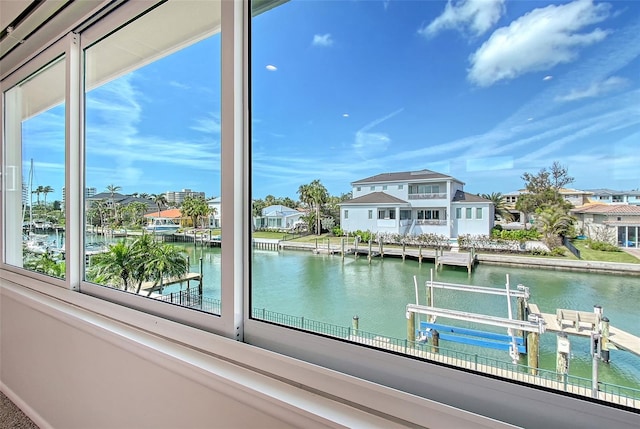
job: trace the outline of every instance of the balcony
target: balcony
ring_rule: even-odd
[[[425,194],[409,194],[408,197],[409,200],[424,199],[446,199],[448,194],[444,193],[427,193]]]

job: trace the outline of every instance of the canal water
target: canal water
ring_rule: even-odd
[[[420,304],[426,304],[425,283],[434,271],[436,281],[504,288],[508,274],[512,290],[519,284],[529,287],[532,302],[538,305],[542,312],[555,314],[557,307],[592,312],[595,305],[600,305],[613,326],[640,337],[640,277],[495,266],[478,263],[470,277],[465,268],[449,267],[435,271],[433,263],[393,258],[375,259],[369,264],[366,257],[347,257],[343,260],[339,255],[318,255],[305,251],[273,251],[253,250],[251,307],[346,327],[351,326],[353,317],[358,316],[360,329],[377,335],[402,339],[406,338],[405,305],[415,302],[414,275],[418,281]],[[434,306],[503,317],[508,317],[506,297],[435,289]],[[599,381],[640,389],[640,357],[625,351],[611,350],[611,364],[599,363]],[[220,248],[195,247],[191,244],[179,244],[188,252],[191,262],[191,272],[198,272],[199,258],[203,258],[204,296],[220,299]],[[592,368],[589,339],[572,336],[569,374],[590,379]],[[556,333],[546,333],[541,336],[540,351],[540,368],[556,370]],[[507,352],[441,341],[440,346],[510,362]],[[506,333],[502,330],[452,321],[452,325]],[[178,284],[165,288],[164,294],[179,289]],[[526,357],[522,356],[521,363],[526,364]]]
[[[529,288],[531,296],[530,302],[537,304],[542,312],[555,314],[557,308],[561,308],[592,312],[595,305],[601,306],[611,325],[640,337],[640,276],[631,276],[509,267],[477,264],[471,275],[463,267],[446,267],[436,271],[433,263],[397,258],[375,258],[369,263],[366,257],[347,256],[343,261],[340,255],[313,254],[309,251],[271,251],[253,249],[251,307],[345,327],[351,326],[354,315],[359,317],[359,329],[377,335],[405,340],[406,336],[406,304],[415,302],[414,275],[419,286],[420,304],[426,304],[425,282],[429,280],[433,269],[435,281],[500,288],[504,289],[508,274],[511,289],[521,284]],[[502,317],[508,317],[506,297],[435,289],[434,306]],[[190,259],[190,272],[198,272],[202,257],[204,296],[220,300],[220,282],[221,263],[220,248],[197,247],[190,243],[173,243],[184,248]],[[599,363],[599,381],[640,389],[640,357],[622,350],[610,350],[610,364]],[[570,336],[571,348],[569,374],[590,380],[592,372],[589,338]],[[555,371],[557,337],[555,333],[544,333],[540,341],[540,368]],[[440,346],[454,350],[509,362],[508,352],[441,341]],[[505,330],[451,320],[451,325],[504,333]],[[179,291],[180,284],[165,286],[163,294]],[[519,362],[526,365],[526,355]],[[515,314],[515,299],[512,307]]]

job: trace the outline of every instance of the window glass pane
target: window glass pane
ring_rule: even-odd
[[[4,181],[5,211],[5,263],[61,278],[65,277],[64,247],[65,235],[64,187],[65,181],[65,63],[64,58],[61,58],[5,93],[5,148],[4,169],[7,173]]]
[[[592,386],[591,330],[606,331],[605,320],[593,307],[599,304],[613,327],[640,337],[636,308],[640,298],[640,277],[625,275],[640,264],[637,253],[640,206],[634,203],[638,185],[638,89],[640,58],[628,39],[637,33],[640,4],[626,1],[599,2],[550,0],[546,2],[294,1],[271,3],[253,18],[251,32],[251,199],[256,202],[273,199],[302,214],[307,232],[295,237],[287,234],[287,251],[253,251],[251,272],[252,317],[401,353],[519,380],[527,372],[527,382],[550,388]],[[603,352],[611,363],[599,372],[598,386],[625,386],[617,398],[640,392],[640,357],[611,348]],[[570,351],[557,334],[578,316],[597,321],[569,332]],[[593,259],[629,264],[605,275],[589,271]],[[433,302],[426,292],[433,271],[434,281],[464,286],[463,291],[433,287]],[[478,254],[498,254],[516,265],[491,265]],[[468,285],[498,289],[501,296],[469,291]],[[557,367],[558,343],[571,364]],[[530,330],[515,334],[513,319]],[[415,306],[414,275],[418,282],[419,306]],[[577,272],[562,271],[569,263],[581,266]],[[427,301],[444,312],[428,314]],[[519,284],[529,289],[519,297],[513,294]],[[452,317],[454,310],[474,315],[467,318]],[[592,243],[614,251],[593,251]],[[267,237],[281,241],[284,230]],[[509,321],[499,327],[493,317]],[[539,313],[541,318],[527,318],[527,313]]]
[[[88,281],[208,312],[219,313],[220,299],[221,206],[220,193],[220,2],[167,2],[85,50],[86,132],[85,244],[91,255],[86,261],[85,276]]]

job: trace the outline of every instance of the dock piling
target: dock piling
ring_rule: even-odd
[[[556,367],[556,371],[558,375],[558,381],[566,383],[569,368],[570,346],[570,341],[566,333],[561,332],[557,334],[557,346]]]

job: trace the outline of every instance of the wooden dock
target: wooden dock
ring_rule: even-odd
[[[590,320],[569,324],[558,320],[558,314],[542,313],[535,304],[529,303],[528,305],[530,313],[542,316],[545,322],[545,327],[547,332],[554,332],[558,333],[562,332],[567,334],[585,337],[590,337],[592,332],[592,324]],[[610,349],[612,344],[615,348],[633,353],[640,356],[640,338],[613,326],[609,326],[609,337]]]
[[[444,251],[441,255],[436,258],[436,269],[441,268],[445,265],[454,266],[459,266],[466,267],[470,275],[472,270],[475,263],[475,256],[473,252],[450,252],[444,253]]]
[[[165,287],[174,284],[187,282],[189,284],[190,281],[195,280],[199,282],[199,286],[201,286],[202,278],[201,273],[188,273],[183,276],[163,280],[162,287]],[[160,289],[160,283],[156,284],[155,282],[148,281],[150,282],[143,282],[141,287],[141,291],[147,291],[150,295],[150,293]]]

